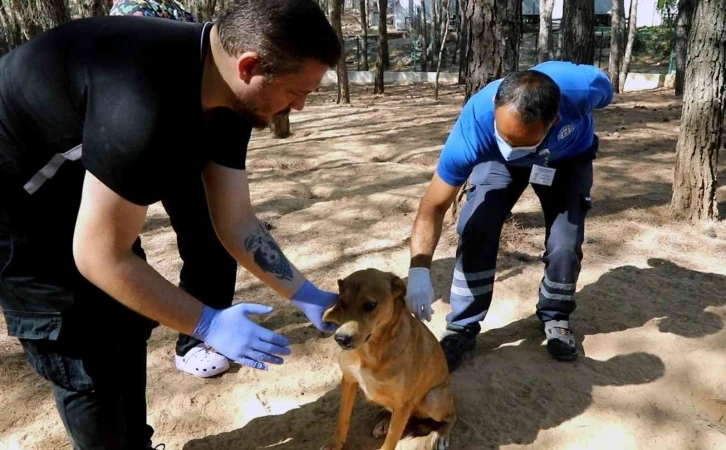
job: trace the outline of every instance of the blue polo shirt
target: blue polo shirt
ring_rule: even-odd
[[[538,149],[546,149],[550,151],[549,161],[553,162],[585,152],[592,146],[594,137],[594,123],[591,111],[608,106],[614,97],[611,83],[607,76],[598,68],[590,65],[577,65],[569,62],[549,61],[531,68],[551,77],[561,90],[561,102],[559,111],[560,121],[554,125]],[[534,164],[542,164],[545,158],[535,153],[507,162],[499,151],[494,130],[494,98],[502,79],[492,82],[471,97],[464,107],[447,140],[440,156],[437,172],[440,178],[448,184],[454,186],[461,186],[467,179],[476,165],[491,161],[496,161],[510,165],[530,167]]]

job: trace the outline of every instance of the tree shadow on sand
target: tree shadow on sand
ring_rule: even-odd
[[[454,392],[457,399],[459,420],[453,431],[451,449],[473,449],[497,448],[504,444],[533,442],[540,430],[554,427],[581,414],[592,404],[592,394],[594,386],[618,386],[647,383],[661,377],[664,372],[663,363],[655,356],[645,353],[620,355],[606,361],[599,361],[584,357],[574,364],[565,365],[552,360],[535,346],[526,345],[517,347],[504,347],[489,354],[485,363],[472,372],[471,367],[457,372],[453,375]],[[253,420],[241,429],[189,441],[183,450],[232,449],[266,449],[300,450],[319,449],[334,431],[341,391],[337,387],[314,402],[280,415],[261,417]],[[384,439],[374,439],[370,433],[378,417],[378,408],[363,402],[359,393],[345,450],[374,450],[380,448]],[[426,449],[427,437],[405,438],[399,448],[412,449]]]
[[[663,377],[665,370],[663,362],[655,355],[643,352],[618,355],[604,361],[592,359],[581,350],[581,357],[573,363],[562,363],[551,359],[542,345],[543,339],[536,316],[532,315],[500,328],[484,332],[477,338],[477,347],[452,376],[459,418],[452,437],[452,448],[465,450],[496,449],[504,445],[533,443],[541,431],[556,427],[586,411],[593,403],[593,391],[598,387],[646,384]],[[573,316],[576,335],[581,343],[584,336],[616,332],[639,327],[656,319],[659,331],[689,338],[697,338],[714,334],[723,328],[722,318],[708,309],[726,305],[726,276],[687,269],[666,260],[651,258],[646,268],[623,266],[610,270],[578,293],[578,307]],[[184,450],[273,448],[287,450],[319,449],[334,430],[340,395],[337,387],[316,401],[280,415],[257,418],[240,429],[191,441]],[[383,441],[372,438],[371,433],[379,409],[363,402],[359,393],[346,450],[377,450]],[[404,449],[424,448],[424,439],[404,440]]]
[[[605,273],[595,282],[576,292],[577,308],[572,316],[572,321],[580,340],[586,335],[616,332],[641,326],[656,318],[660,331],[690,338],[696,338],[714,334],[723,329],[724,325],[720,316],[708,311],[709,307],[726,306],[726,276],[687,269],[667,260],[651,257],[647,262],[649,267],[620,266]],[[436,295],[448,302],[448,290],[454,265],[453,258],[435,261],[431,272],[436,271],[438,279]],[[516,322],[485,333],[496,345],[492,348],[522,337],[516,333],[519,329]],[[510,272],[522,272],[524,267],[540,261],[524,261],[521,266],[511,265],[499,268],[506,275],[511,276]],[[536,304],[536,292],[532,292],[532,312]],[[535,320],[532,325],[536,330],[539,323]]]

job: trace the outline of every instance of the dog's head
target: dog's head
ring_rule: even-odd
[[[352,350],[358,348],[367,342],[378,328],[394,320],[406,308],[404,298],[406,291],[406,287],[402,279],[391,273],[384,272],[374,269],[368,269],[355,272],[346,278],[338,281],[339,289],[339,298],[337,303],[324,314],[323,321],[335,323],[340,325],[335,334],[335,340],[343,350]]]

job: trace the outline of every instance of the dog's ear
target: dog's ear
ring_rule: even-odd
[[[340,326],[341,324],[340,312],[340,308],[338,303],[337,303],[324,312],[322,319],[323,323],[332,323]]]
[[[406,285],[401,278],[391,273],[391,285],[390,287],[392,296],[397,299],[400,298],[404,298],[406,294]]]
[[[339,293],[342,292],[344,284],[344,280],[340,279],[337,280],[338,285]]]

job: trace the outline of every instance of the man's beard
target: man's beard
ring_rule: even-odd
[[[258,108],[250,102],[246,102],[237,98],[233,109],[249,123],[254,128],[258,130],[265,130],[269,125],[269,121],[265,116],[261,115]]]

